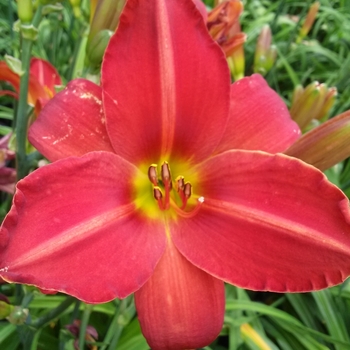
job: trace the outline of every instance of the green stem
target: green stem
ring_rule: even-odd
[[[103,342],[104,344],[105,345],[101,346],[100,350],[106,350],[108,345],[109,345],[108,349],[115,349],[120,336],[121,332],[123,328],[124,327],[119,324],[119,320],[120,316],[124,311],[127,307],[127,299],[122,299],[124,300],[121,300],[113,318],[110,324],[106,335]],[[111,347],[115,344],[114,348]]]
[[[28,172],[26,152],[26,146],[28,123],[27,109],[28,107],[27,102],[29,75],[30,62],[31,52],[33,41],[22,37],[22,55],[21,59],[22,63],[22,69],[24,73],[21,77],[20,84],[20,88],[18,105],[15,128],[16,132],[16,139],[17,149],[16,153],[17,171],[17,180],[19,180],[26,176]]]
[[[20,305],[24,296],[24,294],[23,285],[17,284],[15,286],[15,300],[14,304],[16,305]]]
[[[90,317],[91,313],[93,309],[94,305],[88,304],[86,304],[85,307],[82,318],[80,326],[79,335],[79,344],[78,348],[82,350],[85,348],[85,343],[86,331]]]
[[[22,70],[25,73],[21,76],[18,106],[15,125],[16,135],[16,146],[17,180],[20,180],[28,174],[30,168],[27,161],[26,150],[27,139],[28,121],[29,116],[27,112],[28,108],[27,100],[28,92],[29,76],[31,52],[33,44],[33,39],[26,38],[22,36],[21,54]],[[38,26],[42,17],[42,5],[38,7],[32,23],[34,27]]]
[[[72,297],[67,297],[63,302],[54,309],[53,309],[45,315],[37,319],[29,325],[37,329],[41,328],[59,316],[65,311],[74,303],[76,299]]]
[[[22,308],[28,308],[29,304],[30,304],[34,297],[34,295],[31,291],[30,293],[26,294],[22,300],[22,303],[21,304]]]

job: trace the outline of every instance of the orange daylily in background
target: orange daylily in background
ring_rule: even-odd
[[[241,28],[239,18],[243,10],[243,3],[238,0],[228,0],[220,3],[208,14],[207,21],[207,27],[211,36],[221,47],[225,53],[232,74],[235,80],[243,78],[244,74],[245,61],[244,56],[244,48],[243,46],[246,40],[247,35],[243,32],[241,32]]]
[[[208,14],[207,25],[209,32],[212,37],[223,49],[227,57],[231,56],[234,51],[245,42],[246,34],[242,32],[240,27],[239,18],[243,10],[243,3],[238,0],[231,0],[222,2],[217,6]]]
[[[61,85],[62,83],[61,79],[55,67],[45,60],[37,58],[32,58],[30,64],[30,71],[28,93],[28,103],[34,107],[37,116],[43,107],[55,94],[55,85]],[[0,81],[5,81],[11,84],[15,91],[5,90],[0,91],[0,95],[11,95],[17,98],[20,85],[20,76],[12,71],[6,63],[5,61],[0,61]]]

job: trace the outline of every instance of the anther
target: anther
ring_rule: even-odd
[[[190,197],[192,193],[192,186],[188,181],[186,184],[185,182],[184,189],[184,194],[187,199],[190,198]]]
[[[164,207],[164,205],[162,199],[163,195],[161,190],[160,187],[156,186],[153,189],[153,194],[155,199],[157,200],[159,208],[162,210],[166,209]]]
[[[161,167],[161,176],[164,186],[169,188],[169,191],[172,187],[172,182],[170,168],[168,163],[166,162],[164,162]]]
[[[163,196],[162,193],[161,189],[157,186],[155,186],[153,190],[153,194],[155,199],[157,200],[162,199]]]
[[[183,191],[185,186],[184,177],[182,176],[178,176],[175,181],[176,187],[177,192]]]
[[[148,170],[148,177],[152,184],[156,186],[158,183],[157,166],[156,164],[151,164]]]

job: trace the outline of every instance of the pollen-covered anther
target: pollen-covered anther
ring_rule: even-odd
[[[185,182],[184,189],[184,194],[187,199],[191,197],[192,191],[192,186],[188,181],[186,184]]]
[[[204,197],[197,198],[197,203],[193,208],[193,203],[191,206],[191,210],[185,211],[188,204],[188,201],[192,195],[193,188],[190,182],[186,182],[183,176],[176,177],[174,183],[177,196],[173,190],[172,178],[169,164],[165,161],[161,166],[160,171],[160,177],[158,177],[157,169],[157,165],[155,164],[150,165],[148,169],[148,177],[153,186],[153,197],[157,202],[160,210],[164,211],[172,208],[179,216],[188,218],[196,215],[204,201]]]
[[[162,202],[163,195],[160,187],[156,186],[154,186],[153,191],[153,195],[156,200],[158,203],[160,209],[162,210],[166,209],[164,207],[163,200]]]
[[[162,180],[165,192],[164,201],[164,207],[165,209],[169,209],[170,205],[169,198],[170,200],[170,192],[172,189],[172,181],[170,169],[169,164],[166,162],[164,162],[161,167],[161,180]]]
[[[170,191],[172,188],[172,181],[170,169],[169,164],[166,162],[164,162],[161,167],[161,178],[165,188],[167,188],[168,187]]]
[[[158,182],[157,165],[155,164],[151,164],[148,170],[148,177],[151,183],[155,186],[157,186]]]
[[[183,191],[185,186],[184,177],[182,176],[178,176],[175,181],[176,187],[177,192]]]

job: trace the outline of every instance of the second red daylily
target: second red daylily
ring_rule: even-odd
[[[55,94],[55,85],[61,85],[62,83],[61,79],[56,69],[48,62],[42,59],[36,58],[32,58],[30,64],[30,71],[28,91],[28,103],[34,107],[37,116],[43,107]],[[16,92],[5,90],[0,91],[0,95],[8,94],[17,98],[17,94],[20,86],[20,76],[13,72],[8,66],[5,61],[0,61],[0,80],[10,83],[14,88]]]
[[[111,39],[103,60],[101,87],[83,79],[74,80],[48,103],[30,130],[29,138],[35,147],[54,163],[38,169],[18,183],[13,205],[1,228],[0,276],[7,281],[34,285],[44,290],[65,292],[89,303],[101,303],[135,293],[135,302],[143,334],[153,350],[192,349],[205,346],[217,337],[223,324],[225,300],[224,281],[244,288],[282,292],[310,291],[341,283],[350,273],[350,216],[348,199],[319,170],[297,159],[278,153],[288,148],[301,135],[298,126],[291,120],[286,106],[258,74],[231,84],[225,57],[218,45],[210,38],[202,18],[191,1],[185,0],[129,0],[123,12],[117,32]]]

